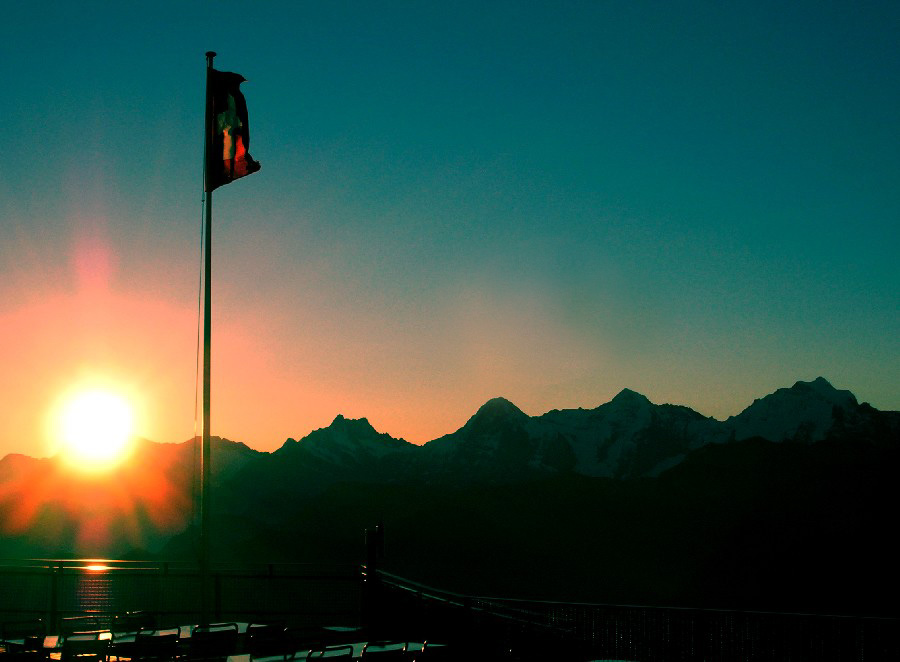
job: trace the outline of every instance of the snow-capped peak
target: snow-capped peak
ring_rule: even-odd
[[[846,410],[855,408],[858,402],[850,391],[835,389],[825,378],[819,377],[810,382],[799,381],[789,388],[782,388],[769,395],[755,401],[741,413],[728,419],[725,423],[734,430],[734,437],[738,440],[754,436],[758,436],[775,441],[789,440],[806,441],[815,441],[823,439],[832,425],[835,409]]]
[[[328,427],[315,430],[298,442],[299,447],[323,459],[334,461],[361,461],[368,457],[379,457],[410,445],[405,440],[393,438],[388,433],[379,433],[366,418],[349,419],[339,413]]]

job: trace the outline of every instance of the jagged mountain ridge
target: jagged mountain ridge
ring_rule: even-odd
[[[511,481],[570,473],[593,477],[626,478],[657,475],[681,462],[692,451],[705,445],[759,437],[773,441],[815,442],[830,438],[854,438],[885,443],[896,442],[900,436],[900,413],[881,412],[857,400],[850,391],[836,389],[822,377],[809,382],[801,381],[756,400],[741,413],[721,422],[684,406],[652,403],[644,396],[626,388],[609,402],[592,409],[553,410],[539,416],[529,416],[503,397],[487,401],[460,429],[419,446],[375,430],[367,419],[347,419],[339,414],[328,427],[315,430],[300,440],[289,439],[274,453],[256,451],[239,442],[214,438],[213,482],[271,486],[273,493],[318,491],[337,481],[390,482],[420,481],[462,483],[483,481]],[[142,439],[136,451],[145,467],[151,464],[167,468],[173,484],[189,483],[198,458],[194,440],[178,444],[157,444]],[[0,484],[31,466],[30,458],[13,454],[0,461]],[[232,505],[231,497],[218,501],[223,508]]]
[[[724,421],[704,416],[686,406],[655,403],[626,387],[609,402],[592,409],[552,410],[540,416],[529,416],[505,398],[489,399],[460,429],[419,446],[377,431],[366,419],[347,419],[339,414],[329,426],[314,431],[299,440],[289,439],[274,453],[258,452],[241,443],[214,437],[213,483],[235,482],[273,486],[273,492],[316,492],[336,481],[393,482],[420,481],[462,483],[483,481],[511,481],[570,473],[593,477],[626,478],[657,475],[681,462],[692,451],[705,445],[759,437],[773,441],[814,442],[829,438],[856,438],[887,444],[900,438],[900,413],[881,412],[857,400],[850,391],[836,389],[822,377],[809,382],[801,381],[756,400],[741,413]],[[136,451],[144,465],[154,464],[174,473],[172,483],[186,483],[197,469],[198,453],[193,439],[181,444],[157,444],[142,439]],[[0,487],[6,476],[19,473],[31,463],[26,456],[10,455],[0,461]]]
[[[825,378],[819,377],[811,382],[798,381],[792,387],[778,389],[773,393],[755,401],[741,413],[726,420],[725,424],[733,431],[737,440],[753,437],[760,437],[774,441],[794,440],[799,441],[820,441],[826,437],[834,423],[836,410],[851,414],[859,407],[856,397],[850,391],[835,389]]]
[[[592,409],[553,410],[540,416],[529,416],[505,398],[494,398],[485,403],[460,429],[418,446],[376,431],[366,419],[353,420],[338,416],[330,426],[314,431],[299,441],[290,439],[272,455],[292,465],[303,464],[320,472],[313,482],[322,484],[324,475],[339,472],[343,479],[389,481],[417,480],[464,483],[485,480],[511,481],[556,474],[574,473],[592,477],[627,478],[656,475],[678,464],[692,451],[705,445],[758,437],[774,441],[813,442],[850,434],[871,436],[875,425],[878,438],[898,437],[900,417],[896,412],[879,412],[865,404],[860,405],[850,391],[836,389],[822,376],[810,382],[800,381],[755,401],[738,415],[723,421],[704,416],[686,406],[653,403],[643,395],[626,388],[609,402]]]
[[[719,548],[720,566],[755,539],[769,540],[807,526],[801,556],[833,539],[832,514],[840,514],[847,540],[876,540],[893,502],[896,458],[900,448],[900,413],[879,411],[822,381],[801,382],[760,399],[732,420],[716,421],[683,406],[656,404],[626,388],[611,401],[592,409],[556,410],[530,417],[503,397],[489,400],[458,430],[419,447],[376,430],[367,420],[338,417],[329,425],[270,453],[255,451],[240,443],[214,437],[212,506],[219,554],[236,559],[355,560],[360,530],[384,517],[403,544],[392,545],[401,574],[419,567],[421,580],[446,578],[449,588],[472,572],[460,557],[479,568],[486,549],[501,550],[522,567],[510,580],[525,582],[538,558],[555,558],[555,549],[535,542],[534,531],[543,528],[570,542],[557,564],[558,582],[549,575],[546,584],[570,585],[572,596],[591,600],[595,586],[582,595],[575,590],[589,571],[596,573],[596,554],[613,553],[599,540],[587,546],[568,574],[586,518],[621,541],[624,556],[606,559],[614,566],[648,553],[647,540],[661,540],[661,550],[684,545],[682,527],[697,526],[698,544],[645,562],[654,566],[676,556],[689,566],[700,550]],[[191,559],[196,551],[195,511],[198,448],[192,439],[182,444],[139,443],[132,460],[108,475],[72,479],[55,460],[10,455],[0,461],[0,555],[12,557],[49,556]],[[780,421],[770,434],[778,441],[739,438],[752,421]],[[757,536],[756,512],[765,512],[774,523]],[[777,496],[767,496],[773,475],[779,478]],[[690,568],[682,571],[686,587],[694,585]],[[479,582],[500,574],[486,567]],[[634,579],[647,576],[644,566],[634,568]],[[698,503],[710,511],[697,520]],[[781,523],[781,509],[791,515],[790,523]],[[790,537],[778,547],[793,548]],[[745,514],[735,521],[734,508]],[[711,586],[729,583],[719,578]]]
[[[395,438],[386,433],[379,433],[374,429],[366,418],[356,419],[347,419],[339,414],[328,427],[315,430],[302,439],[302,443],[289,438],[275,454],[288,455],[301,453],[319,461],[350,465],[368,465],[374,460],[396,452],[408,452],[414,445],[404,440]]]

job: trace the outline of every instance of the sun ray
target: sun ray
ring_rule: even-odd
[[[74,393],[64,403],[58,415],[58,438],[62,445],[63,456],[69,464],[88,471],[104,470],[117,465],[126,457],[132,438],[134,422],[134,409],[126,397],[112,391],[96,389],[88,389]]]

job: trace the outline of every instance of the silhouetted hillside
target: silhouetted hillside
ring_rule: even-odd
[[[387,531],[386,568],[424,583],[463,592],[528,598],[853,613],[896,613],[893,596],[899,586],[892,532],[897,518],[900,414],[879,411],[820,380],[798,383],[755,402],[734,423],[714,421],[684,407],[655,404],[627,388],[611,402],[592,410],[562,410],[531,418],[502,397],[488,402],[460,429],[420,448],[376,431],[367,421],[337,417],[330,426],[266,454],[223,439],[214,442],[213,560],[362,562],[364,529],[383,521]],[[66,481],[55,461],[9,456],[0,461],[0,520],[4,527],[0,553],[7,555],[148,555],[175,560],[196,559],[196,534],[190,527],[195,444],[163,445],[146,442],[138,447],[136,461],[98,485]],[[763,425],[776,439],[738,438],[740,430]],[[611,476],[591,475],[604,466]]]
[[[863,443],[825,441],[811,445],[774,443],[756,438],[724,445],[712,445],[691,453],[685,462],[657,478],[619,480],[571,475],[542,481],[459,487],[421,484],[338,483],[318,494],[282,504],[279,516],[269,512],[257,519],[242,519],[237,537],[234,525],[217,527],[219,560],[256,560],[262,555],[273,560],[362,562],[362,529],[383,521],[387,532],[385,568],[425,583],[467,592],[528,598],[855,613],[897,613],[894,596],[899,584],[892,536],[899,490],[895,478],[898,452]]]
[[[160,444],[141,439],[136,442],[129,460],[108,473],[96,474],[77,472],[57,458],[35,459],[20,455],[7,455],[0,463],[0,557],[117,557],[150,554],[164,546],[170,538],[190,525],[194,515],[195,479],[199,471],[199,444],[192,440],[179,444]],[[213,441],[213,480],[220,485],[226,483],[247,463],[262,454],[242,444],[215,437]]]

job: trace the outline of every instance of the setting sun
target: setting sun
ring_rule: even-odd
[[[101,469],[115,465],[124,457],[132,436],[134,414],[132,406],[125,397],[108,391],[93,390],[79,392],[68,399],[62,407],[58,421],[60,438],[66,458],[77,466],[87,469]]]

